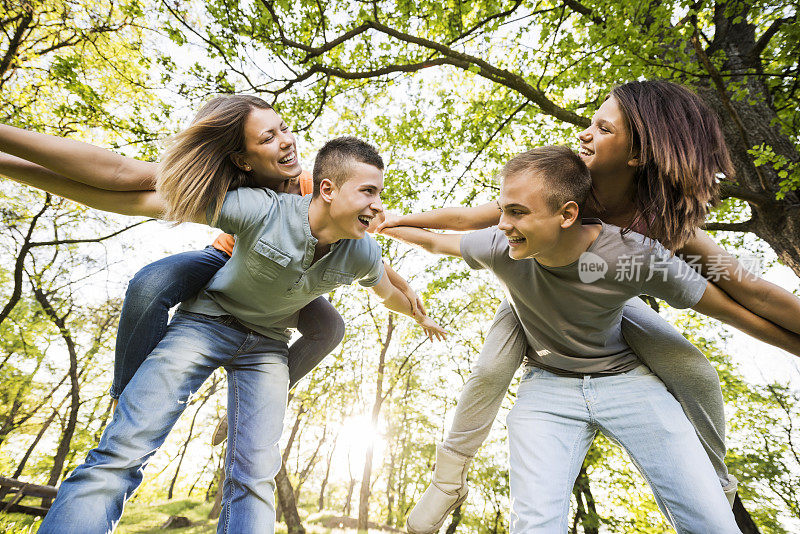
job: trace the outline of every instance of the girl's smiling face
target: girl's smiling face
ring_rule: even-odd
[[[254,108],[249,114],[244,124],[244,152],[234,157],[235,163],[246,172],[251,174],[255,183],[261,186],[274,187],[288,179],[298,176],[302,171],[296,152],[296,143],[294,135],[278,113],[271,109]]]
[[[591,172],[593,181],[599,178],[611,177],[624,173],[632,172],[638,164],[638,160],[631,152],[632,147],[630,134],[626,119],[619,105],[613,96],[609,96],[593,116],[591,125],[579,134],[580,145],[578,153]]]

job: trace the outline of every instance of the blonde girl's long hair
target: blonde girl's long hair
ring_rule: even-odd
[[[673,251],[681,247],[704,222],[711,207],[718,202],[719,177],[733,177],[733,168],[728,149],[716,115],[697,95],[678,84],[658,80],[630,82],[616,87],[610,93],[617,101],[627,121],[631,138],[631,151],[640,161],[634,177],[636,215],[626,231],[636,226],[646,228],[645,233]]]
[[[273,109],[270,105],[260,98],[248,95],[215,96],[198,111],[190,126],[173,137],[163,155],[156,174],[156,189],[167,203],[163,218],[179,223],[206,219],[206,214],[210,205],[213,209],[207,221],[214,223],[218,218],[225,195],[228,191],[243,186],[251,185],[249,175],[235,165],[231,156],[243,152],[245,147],[244,124],[251,111],[256,108]]]

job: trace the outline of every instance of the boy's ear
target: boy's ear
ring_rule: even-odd
[[[235,153],[230,155],[231,160],[234,164],[237,167],[241,170],[247,172],[251,170],[250,165],[246,162],[243,154]]]
[[[561,215],[562,219],[561,226],[564,229],[568,228],[574,224],[578,219],[580,215],[579,210],[578,204],[574,201],[568,201],[562,206],[561,211]]]
[[[325,178],[321,180],[319,187],[319,195],[323,200],[327,202],[331,202],[334,195],[335,187],[333,183],[330,179]]]

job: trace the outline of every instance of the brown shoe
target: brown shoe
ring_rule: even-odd
[[[212,435],[211,442],[212,446],[216,446],[220,444],[227,439],[228,427],[227,415],[224,415],[217,424]]]

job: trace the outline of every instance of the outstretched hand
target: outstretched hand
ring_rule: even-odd
[[[418,324],[420,325],[430,341],[433,341],[434,337],[442,342],[449,333],[437,324],[434,320],[427,316],[423,316],[417,319]]]

